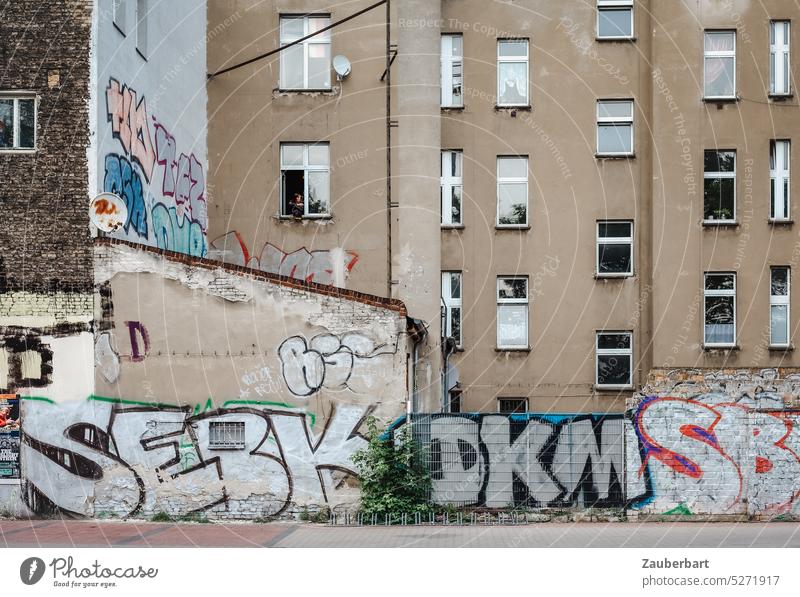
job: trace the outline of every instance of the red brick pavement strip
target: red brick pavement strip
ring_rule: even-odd
[[[296,524],[284,523],[260,524],[256,525],[125,522],[110,522],[59,520],[46,521],[32,520],[28,521],[0,521],[0,540],[5,547],[244,547],[257,547],[270,546],[287,536],[297,528]]]

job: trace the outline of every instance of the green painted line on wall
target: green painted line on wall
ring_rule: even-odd
[[[173,408],[178,405],[155,402],[149,402],[115,398],[94,395],[90,395],[87,399],[89,401],[94,401],[118,404],[153,407],[158,408]]]
[[[243,405],[266,406],[275,406],[289,409],[293,409],[297,408],[286,403],[267,401],[245,400],[230,400],[223,403],[222,408],[226,408],[230,405]],[[311,421],[311,426],[315,426],[316,416],[314,413],[306,413],[306,415]]]
[[[39,401],[45,402],[51,404],[56,404],[56,402],[51,399],[45,397],[37,396],[30,396],[20,395],[20,399],[22,400]]]

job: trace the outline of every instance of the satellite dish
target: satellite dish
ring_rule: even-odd
[[[338,55],[333,58],[333,67],[337,75],[337,80],[341,81],[350,74],[351,70],[351,64],[348,58],[342,55]]]
[[[98,195],[93,199],[90,205],[90,222],[102,232],[110,233],[119,229],[127,222],[128,212],[127,206],[121,197],[115,194],[106,192]]]

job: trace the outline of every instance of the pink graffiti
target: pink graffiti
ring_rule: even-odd
[[[232,231],[212,241],[211,248],[222,254],[222,260],[228,263],[245,266],[271,273],[311,282],[328,285],[335,284],[336,259],[341,259],[342,270],[349,273],[358,261],[358,255],[351,251],[342,251],[338,258],[334,251],[326,250],[309,251],[304,247],[290,253],[285,252],[271,243],[266,243],[258,257],[252,256],[239,232]]]
[[[744,404],[723,401],[715,402],[712,395],[703,400],[666,397],[651,397],[644,400],[635,411],[634,425],[640,444],[643,462],[638,474],[652,473],[657,496],[660,488],[690,502],[701,503],[707,508],[723,511],[747,509],[751,512],[785,513],[797,508],[800,495],[800,436],[793,433],[800,412],[788,410],[761,410]],[[648,467],[648,460],[658,461],[664,468]]]
[[[151,177],[155,161],[155,153],[152,143],[148,124],[146,102],[144,97],[137,103],[137,92],[123,84],[122,88],[119,82],[112,78],[106,91],[107,115],[108,119],[111,123],[113,135],[119,140],[126,154],[139,163],[148,182]]]

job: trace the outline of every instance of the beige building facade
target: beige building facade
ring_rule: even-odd
[[[626,401],[645,385],[652,369],[745,369],[795,366],[792,273],[799,255],[791,202],[792,140],[799,135],[792,44],[798,9],[783,1],[699,0],[678,3],[641,0],[541,1],[422,0],[390,2],[391,30],[387,41],[385,3],[338,23],[375,3],[367,1],[334,6],[319,0],[236,1],[209,5],[209,32],[231,23],[208,41],[208,68],[213,73],[290,43],[294,46],[209,80],[209,257],[402,300],[429,331],[416,369],[414,409],[433,411],[623,412]]]

